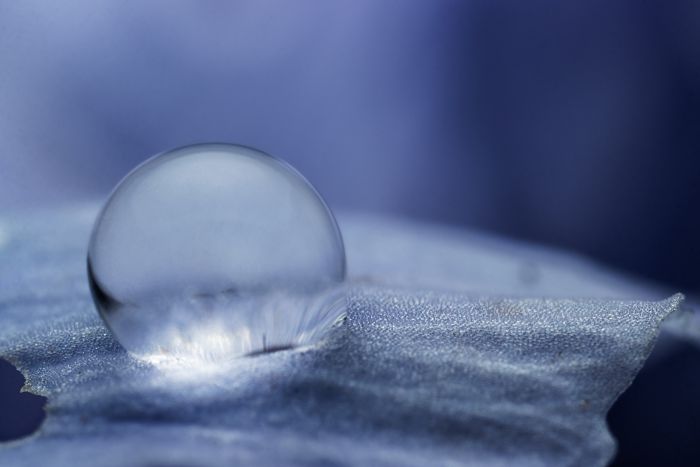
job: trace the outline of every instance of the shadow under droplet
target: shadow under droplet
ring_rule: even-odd
[[[293,345],[281,345],[277,346],[272,346],[266,347],[263,349],[250,352],[245,356],[252,357],[281,351],[290,350],[296,347]]]
[[[20,391],[26,379],[13,365],[0,357],[0,442],[7,442],[28,436],[35,432],[42,424],[46,416],[44,409],[47,399],[42,396]]]

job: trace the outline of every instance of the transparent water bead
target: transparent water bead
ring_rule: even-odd
[[[345,312],[342,286],[345,276],[345,255],[342,239],[333,215],[311,184],[288,164],[252,148],[223,144],[205,144],[181,148],[155,156],[138,167],[121,181],[98,216],[91,237],[88,254],[88,273],[93,296],[98,312],[121,344],[133,355],[154,362],[165,360],[207,362],[313,343]]]

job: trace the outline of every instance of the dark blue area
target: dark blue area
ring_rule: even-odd
[[[0,442],[18,439],[29,435],[38,429],[45,417],[44,406],[47,398],[25,392],[20,394],[20,390],[24,383],[24,378],[19,371],[4,359],[0,359]]]
[[[619,443],[619,451],[614,466],[666,465],[671,466],[696,466],[700,455],[700,412],[697,400],[700,394],[700,349],[691,345],[685,345],[677,352],[652,367],[644,368],[633,384],[619,399],[609,414],[608,422]]]
[[[418,189],[410,211],[445,221],[477,226],[520,237],[581,251],[613,266],[669,284],[685,292],[700,290],[700,215],[700,38],[700,9],[695,2],[631,1],[611,2],[597,0],[586,2],[543,1],[465,2],[454,11],[446,11],[446,53],[452,59],[444,74],[445,137],[435,154],[434,167],[446,167],[425,183],[431,196]],[[467,175],[476,171],[485,182],[478,187]]]

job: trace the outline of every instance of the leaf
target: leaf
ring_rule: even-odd
[[[113,340],[93,309],[84,278],[84,251],[95,208],[86,206],[14,221],[0,221],[6,240],[0,250],[0,355],[15,364],[26,376],[28,389],[48,397],[48,418],[37,435],[0,448],[0,465],[112,466],[121,465],[449,465],[605,465],[614,454],[614,441],[606,428],[605,415],[617,396],[629,385],[651,351],[662,320],[680,305],[680,294],[659,302],[619,297],[652,297],[657,291],[602,270],[581,260],[535,247],[524,246],[456,230],[366,217],[347,217],[342,221],[352,281],[346,319],[320,346],[235,360],[224,368],[171,372],[136,362]]]

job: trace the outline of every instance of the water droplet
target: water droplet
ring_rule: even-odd
[[[120,343],[133,355],[154,362],[166,360],[215,362],[226,358],[315,343],[344,312],[345,253],[342,239],[332,213],[308,181],[286,163],[249,147],[221,144],[205,144],[181,148],[155,156],[135,169],[119,184],[97,218],[91,237],[88,255],[88,275],[97,310]]]

